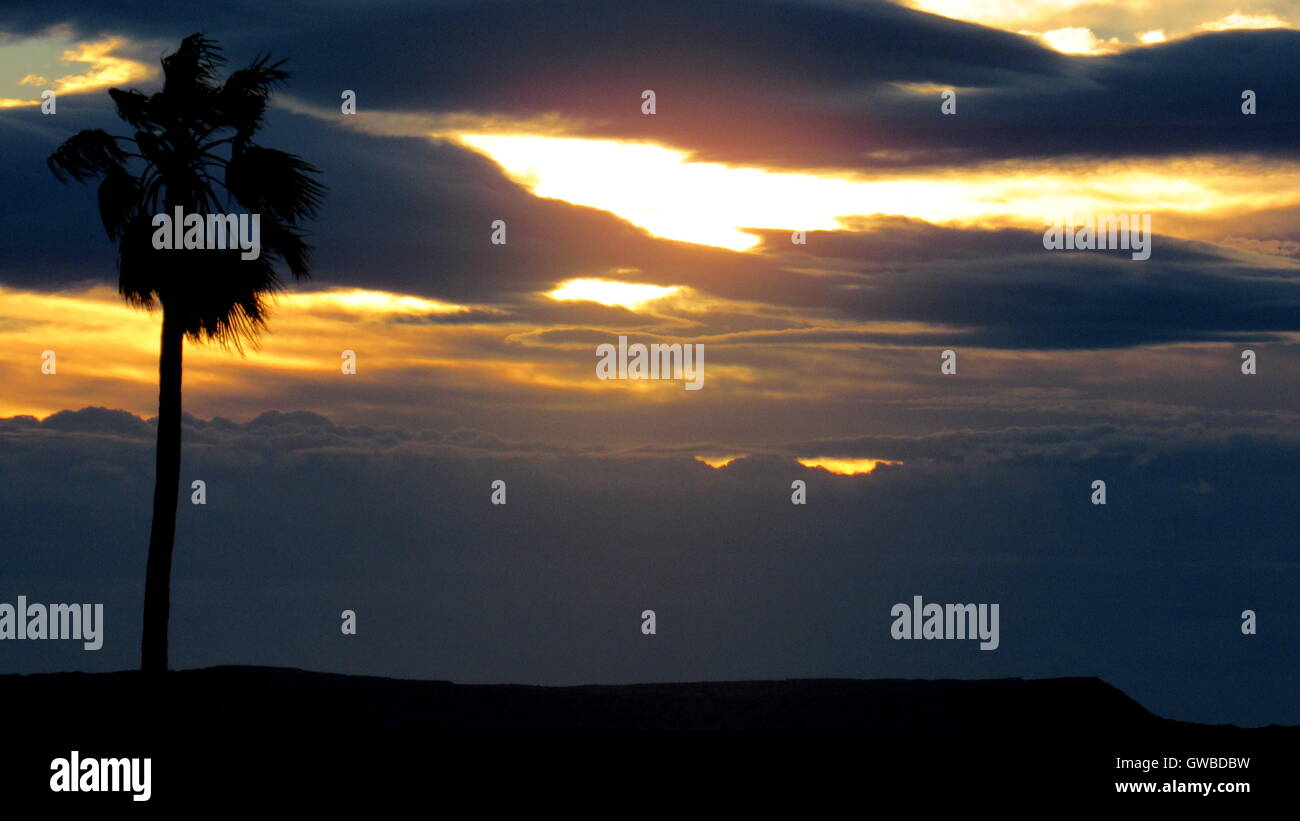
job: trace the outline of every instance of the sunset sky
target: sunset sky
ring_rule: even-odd
[[[343,2],[183,4],[50,2],[0,9],[0,469],[0,598],[103,601],[118,615],[99,654],[43,646],[0,658],[0,670],[117,669],[134,664],[149,517],[160,317],[123,304],[92,186],[61,185],[44,165],[57,144],[83,128],[130,134],[105,93],[109,86],[156,88],[159,56],[200,29],[223,45],[232,70],[267,52],[290,61],[261,140],[319,165],[330,192],[311,230],[315,276],[284,293],[256,350],[186,346],[184,483],[208,481],[208,505],[180,504],[172,642],[176,666],[252,663],[454,680],[560,683],[824,676],[883,677],[1101,676],[1162,716],[1208,722],[1300,723],[1300,556],[1296,525],[1300,483],[1300,2],[1005,0],[886,2]],[[932,601],[1001,602],[1003,640],[994,654],[957,642],[891,642],[888,607],[917,593]],[[701,343],[707,352],[704,386],[596,378],[596,347],[624,335],[637,342]],[[1044,221],[1100,213],[1151,214],[1153,253],[1045,250]],[[361,614],[355,642],[338,636],[338,611]],[[643,642],[637,615],[656,608],[660,634]],[[508,482],[509,505],[488,504],[491,480]],[[1240,611],[1259,611],[1259,635],[1241,635]],[[1088,503],[1093,479],[1108,481],[1107,506]],[[788,503],[793,480],[808,482],[808,505]],[[940,374],[940,352],[957,351],[957,374]],[[57,91],[57,114],[41,114],[42,90]],[[1258,374],[1241,374],[1242,350],[1256,351]],[[356,351],[357,374],[340,373],[341,351]],[[356,91],[357,114],[339,113],[343,90]],[[57,352],[57,375],[41,373],[42,351]],[[494,220],[507,223],[507,244],[490,242]],[[940,113],[943,91],[955,90],[956,114]],[[1242,91],[1254,91],[1258,113],[1242,114]],[[642,91],[655,91],[655,114],[642,114]]]

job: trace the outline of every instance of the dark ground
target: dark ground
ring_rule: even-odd
[[[1245,729],[1175,722],[1154,715],[1115,688],[1096,678],[1028,680],[804,680],[558,687],[479,685],[338,675],[277,668],[222,667],[169,673],[162,682],[148,682],[140,673],[0,675],[6,744],[0,744],[0,786],[11,775],[19,792],[48,802],[131,805],[125,795],[50,794],[48,764],[54,756],[152,756],[155,798],[148,804],[233,801],[255,807],[254,796],[360,800],[434,790],[500,802],[564,786],[568,800],[608,801],[633,795],[646,802],[686,787],[692,793],[739,789],[749,800],[795,807],[829,792],[1019,798],[1044,794],[1129,801],[1190,801],[1190,796],[1115,796],[1114,780],[1250,781],[1254,796],[1207,796],[1219,809],[1272,792],[1275,799],[1297,775],[1300,728]],[[1116,771],[1114,759],[1163,757],[1252,756],[1248,770]]]
[[[42,726],[64,725],[115,730],[138,726],[139,718],[166,703],[167,730],[300,729],[396,729],[431,732],[637,732],[646,731],[959,733],[964,732],[1027,733],[1049,726],[1060,732],[1102,734],[1137,731],[1218,736],[1268,732],[1176,722],[1159,718],[1115,688],[1096,678],[960,680],[838,679],[550,687],[514,685],[476,685],[317,673],[285,668],[217,667],[168,673],[164,686],[152,686],[136,671],[101,674],[66,673],[0,677],[0,702],[30,706],[18,718],[38,718]],[[90,699],[115,708],[87,714],[58,708]]]

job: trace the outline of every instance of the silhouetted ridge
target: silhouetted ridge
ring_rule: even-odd
[[[113,708],[69,716],[67,726],[128,727],[142,715],[166,716],[165,730],[264,728],[326,730],[397,729],[435,731],[768,731],[1040,734],[1101,735],[1130,732],[1236,730],[1171,721],[1154,715],[1116,688],[1097,678],[954,680],[876,680],[826,679],[575,686],[473,685],[310,672],[296,669],[259,667],[216,667],[168,673],[162,683],[151,683],[138,672],[0,676],[0,698],[25,707],[18,719],[48,726],[66,712],[59,706],[91,700]]]

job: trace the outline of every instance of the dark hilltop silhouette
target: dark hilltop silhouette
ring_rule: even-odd
[[[1042,731],[1095,735],[1119,733],[1296,733],[1300,728],[1241,729],[1230,725],[1204,725],[1161,718],[1099,678],[951,680],[879,679],[813,679],[571,686],[482,685],[335,674],[274,667],[227,666],[171,672],[155,685],[136,670],[110,673],[61,673],[0,676],[0,700],[25,706],[18,717],[49,727],[66,714],[72,726],[109,730],[138,728],[143,706],[171,701],[164,712],[167,730],[301,729],[380,730],[447,732],[640,732],[649,731],[953,733],[1032,733]],[[113,705],[115,709],[71,714],[60,706],[81,702]]]
[[[0,765],[16,792],[37,801],[94,801],[105,796],[49,793],[50,762],[76,751],[82,756],[151,757],[153,806],[251,805],[375,809],[396,793],[471,806],[592,807],[607,818],[658,803],[662,814],[711,805],[736,816],[747,806],[765,815],[809,817],[810,805],[866,800],[874,796],[960,802],[983,807],[1019,802],[1116,800],[1116,782],[1243,781],[1260,797],[1287,794],[1300,728],[1210,726],[1162,719],[1099,678],[962,680],[830,679],[579,686],[476,685],[319,673],[294,669],[238,666],[167,672],[63,673],[0,676],[0,701],[11,706],[5,727],[12,744],[0,746]],[[1162,756],[1249,756],[1250,769],[1117,769],[1117,758],[1154,760]]]

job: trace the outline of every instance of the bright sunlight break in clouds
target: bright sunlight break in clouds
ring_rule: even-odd
[[[98,41],[78,43],[62,50],[59,59],[60,64],[85,64],[88,68],[77,73],[56,76],[52,79],[32,72],[30,64],[26,63],[33,50],[52,50],[63,38],[50,36],[0,45],[0,90],[17,87],[40,87],[40,91],[47,88],[59,94],[70,94],[117,86],[125,86],[148,78],[154,73],[150,67],[140,62],[116,55],[127,43],[122,37],[109,37]],[[0,96],[0,108],[40,105],[39,89],[34,98]]]
[[[880,465],[894,466],[903,465],[902,461],[891,461],[879,459],[814,457],[812,458],[801,458],[797,460],[801,465],[811,468],[819,468],[838,475],[850,475],[869,474],[875,471]]]
[[[911,0],[909,5],[927,12],[1014,32],[1038,39],[1043,45],[1066,54],[1095,56],[1202,32],[1292,27],[1294,23],[1277,13],[1268,0],[1248,0],[1211,10],[1210,4],[1193,0],[1161,0],[1157,2],[1131,3],[1120,0]]]
[[[590,278],[579,278],[566,281],[546,295],[557,301],[589,301],[608,306],[617,306],[635,309],[651,301],[665,297],[678,291],[676,287],[667,287]]]
[[[1133,210],[1202,215],[1255,208],[1282,207],[1300,203],[1300,166],[1271,163],[1267,169],[1241,161],[1231,165],[1209,157],[1141,162],[1083,160],[1090,173],[1082,179],[1073,164],[1024,162],[966,171],[941,172],[918,178],[867,178],[783,172],[689,161],[688,152],[647,143],[545,136],[462,134],[459,141],[495,160],[510,177],[536,195],[609,211],[660,237],[742,251],[754,249],[761,237],[744,229],[795,230],[838,230],[846,218],[879,214],[897,215],[937,222],[1001,223],[1041,228],[1043,218],[1076,213],[1107,213]],[[1258,184],[1263,175],[1279,182],[1263,192]],[[603,301],[590,295],[570,297]],[[585,294],[598,293],[584,284]]]

